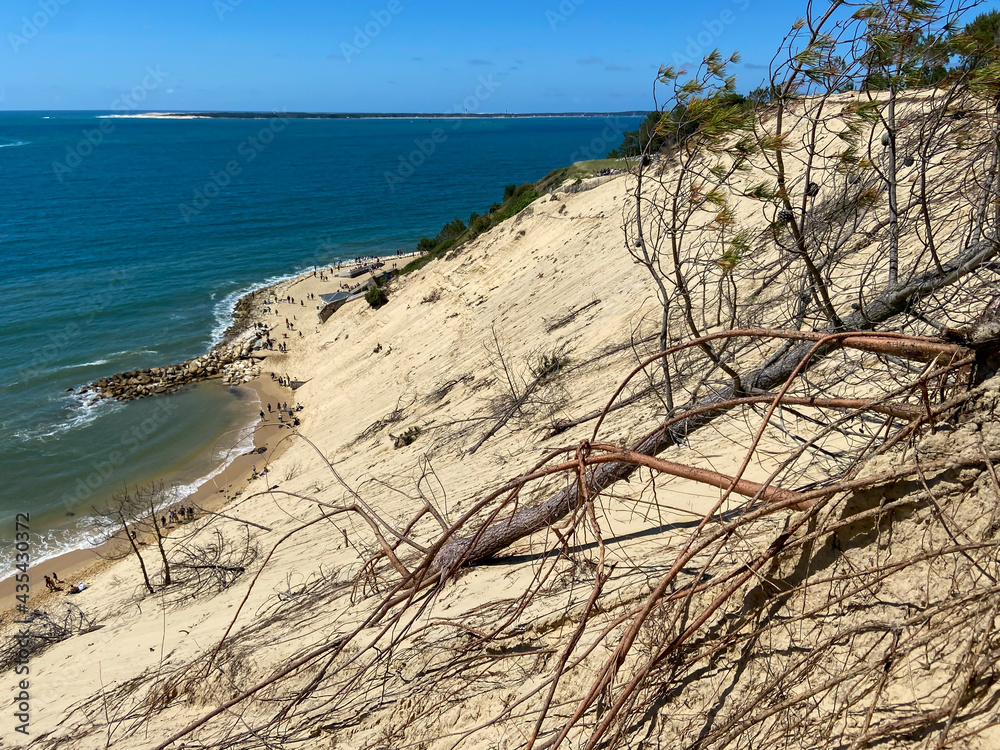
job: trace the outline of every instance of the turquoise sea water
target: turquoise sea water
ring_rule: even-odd
[[[30,512],[40,538],[33,553],[37,559],[86,543],[90,535],[87,512],[125,483],[143,482],[166,471],[181,492],[218,467],[257,408],[245,392],[208,383],[179,394],[122,404],[85,404],[71,391],[105,374],[178,362],[207,350],[223,334],[234,302],[244,291],[312,267],[353,257],[407,250],[456,215],[464,220],[501,198],[505,184],[536,180],[550,170],[578,159],[600,157],[620,143],[620,131],[637,127],[638,118],[554,118],[463,120],[167,120],[107,118],[105,113],[0,113],[0,476],[0,538],[6,548],[16,512]]]

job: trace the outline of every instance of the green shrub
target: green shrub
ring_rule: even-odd
[[[469,230],[475,236],[477,236],[490,228],[491,222],[489,215],[482,215],[474,214],[470,217]]]
[[[373,309],[377,309],[386,304],[389,299],[384,287],[377,283],[369,289],[365,295],[365,299]]]
[[[394,442],[394,448],[396,449],[410,445],[419,437],[423,430],[418,426],[412,426],[400,435],[390,435]]]
[[[531,367],[532,374],[540,381],[548,381],[558,372],[568,365],[570,361],[569,357],[560,351],[556,350],[549,354],[543,354],[539,356],[537,360]]]
[[[498,219],[496,223],[503,221],[519,213],[531,203],[539,197],[533,186],[527,186],[529,189],[520,192],[514,195],[499,214]]]
[[[452,221],[445,225],[439,233],[436,238],[439,243],[448,239],[459,236],[466,228],[465,224],[460,219],[456,217]]]

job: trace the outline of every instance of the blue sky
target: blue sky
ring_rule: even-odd
[[[472,105],[472,112],[604,111],[652,108],[652,83],[658,66],[698,57],[714,47],[744,55],[738,70],[743,91],[757,85],[779,41],[804,6],[803,0],[714,0],[680,3],[591,0],[507,0],[501,3],[414,0],[22,0],[4,0],[0,9],[0,109],[109,109],[126,107],[144,110],[451,111]]]

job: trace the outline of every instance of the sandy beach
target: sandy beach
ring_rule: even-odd
[[[193,494],[175,500],[173,504],[198,508],[199,516],[216,512],[248,488],[255,468],[263,471],[288,446],[283,429],[289,422],[278,422],[277,410],[268,415],[268,404],[288,403],[295,395],[291,388],[281,386],[271,375],[288,377],[286,356],[261,350],[273,367],[263,366],[267,374],[240,386],[252,390],[266,418],[252,425],[254,449],[231,459],[222,471],[201,484]],[[329,274],[324,281],[310,271],[285,282],[256,290],[249,297],[260,300],[293,296],[297,303],[280,303],[271,306],[273,317],[262,313],[263,304],[255,303],[252,319],[284,333],[275,333],[276,339],[287,343],[289,353],[299,345],[299,319],[315,321],[317,308],[322,306],[321,295],[339,291],[345,286],[362,290],[372,276],[370,272],[349,278],[334,267],[325,269]],[[95,547],[72,550],[40,563],[36,576],[56,574],[60,581],[74,583],[89,580],[116,561],[109,558],[120,543],[112,541]],[[0,621],[8,621],[14,617],[15,576],[11,575],[0,581]],[[401,253],[369,261],[384,263],[384,271],[401,267],[417,254]],[[36,585],[32,592],[32,607],[44,607],[53,595]],[[296,330],[286,329],[281,313],[287,313]],[[367,263],[344,262],[344,273]],[[317,297],[306,308],[305,300],[297,295]],[[151,477],[150,483],[161,481],[162,477]],[[301,411],[297,416],[304,420],[307,416]],[[197,477],[182,477],[189,480]]]

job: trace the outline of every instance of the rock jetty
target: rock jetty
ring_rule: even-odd
[[[248,330],[230,340],[218,345],[205,354],[174,365],[130,371],[99,379],[80,390],[81,395],[121,401],[129,401],[139,398],[173,392],[184,386],[207,379],[220,378],[224,384],[237,385],[253,380],[261,374],[260,362],[252,356],[257,337],[253,330]]]

